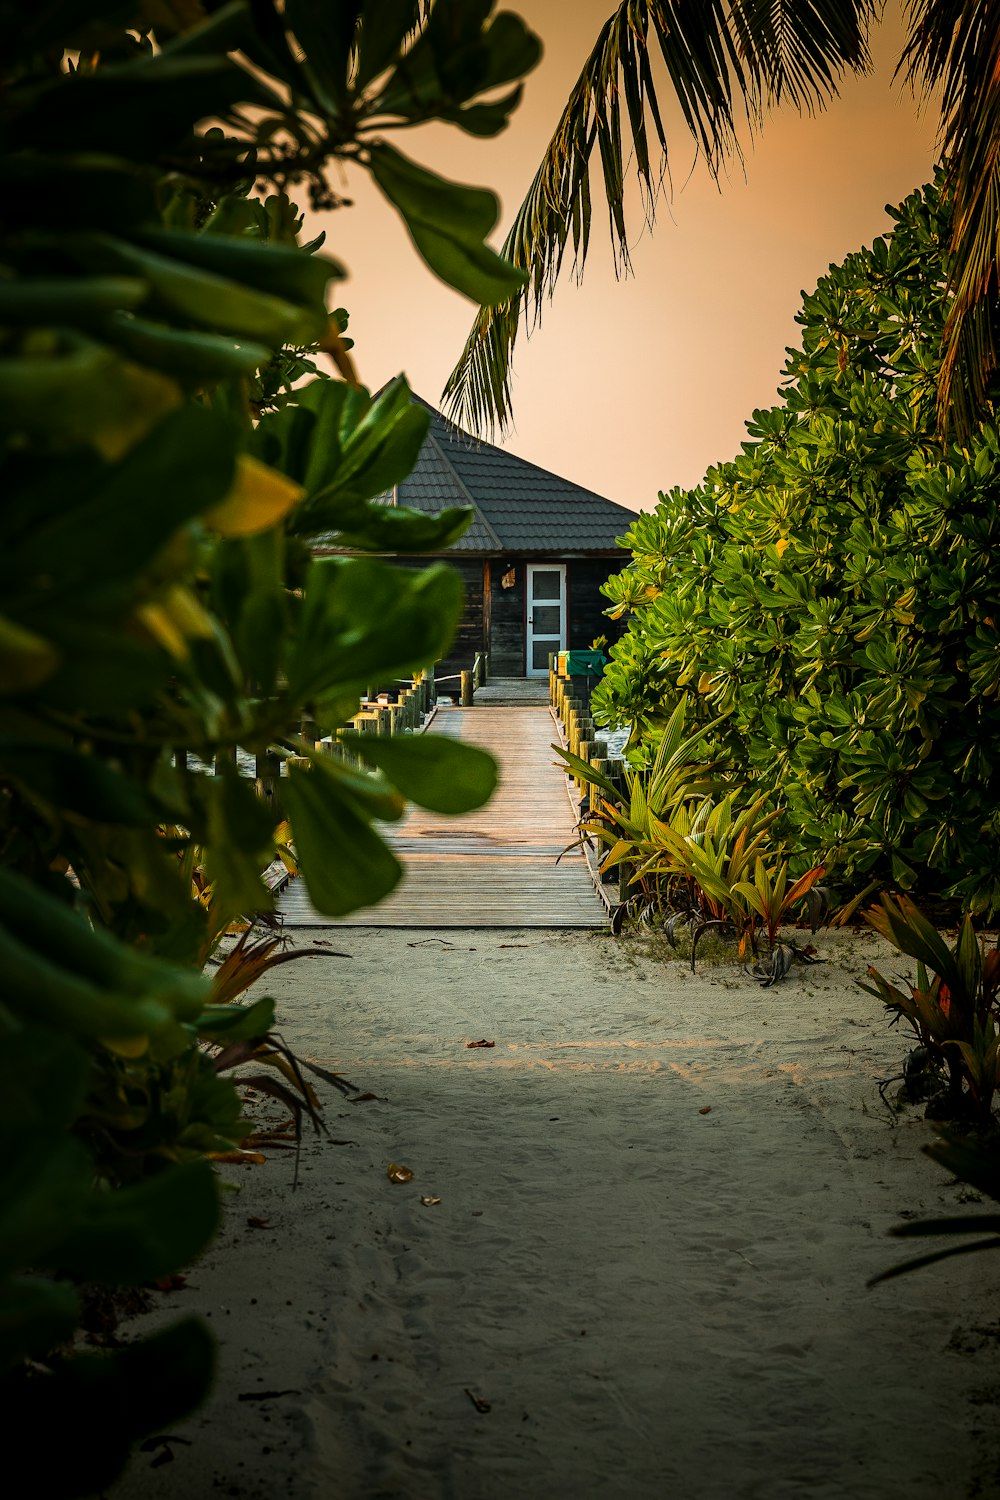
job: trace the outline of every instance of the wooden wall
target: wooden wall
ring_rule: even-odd
[[[509,557],[488,560],[450,555],[446,560],[461,574],[465,591],[465,607],[457,636],[446,659],[438,664],[438,675],[443,677],[471,669],[476,652],[489,651],[491,674],[499,676],[522,676],[525,670],[525,609],[526,559]],[[604,634],[611,643],[620,638],[626,624],[610,621],[601,613],[608,602],[599,591],[600,585],[626,562],[625,553],[621,560],[609,558],[571,559],[567,561],[568,617],[568,644],[571,649],[588,649],[593,639]],[[399,566],[423,567],[432,559],[396,558],[391,560]],[[514,574],[514,586],[503,588],[502,579],[511,568]],[[531,561],[560,561],[546,558]]]
[[[629,557],[623,551],[620,564],[616,559],[597,558],[571,560],[568,565],[569,622],[568,645],[570,649],[588,649],[595,638],[605,636],[610,644],[619,639],[623,633],[626,622],[610,621],[602,612],[611,603],[600,591],[600,586],[614,573],[622,569]]]
[[[488,562],[486,634],[490,656],[491,674],[519,676],[525,672],[525,608],[526,560],[508,558]],[[571,559],[567,561],[568,623],[568,645],[572,650],[589,648],[593,639],[603,634],[611,643],[619,639],[625,627],[604,617],[603,610],[609,602],[599,591],[601,584],[626,562],[624,553],[620,563],[617,558]],[[503,589],[501,581],[508,568],[511,564],[516,578],[513,587]],[[536,558],[531,561],[558,562],[557,558]]]
[[[491,674],[501,676],[522,676],[524,671],[525,601],[525,566],[521,560],[505,558],[488,562],[490,576],[490,622],[489,645]],[[513,587],[503,589],[502,580],[508,570],[508,563],[512,564],[515,578]]]

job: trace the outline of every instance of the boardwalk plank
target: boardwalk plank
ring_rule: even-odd
[[[302,881],[293,881],[282,894],[278,907],[288,927],[339,926],[439,928],[535,927],[602,928],[608,921],[581,853],[575,849],[555,862],[575,837],[572,809],[551,748],[557,732],[549,709],[539,705],[439,709],[430,730],[481,745],[493,754],[501,768],[498,790],[487,807],[454,819],[413,808],[402,822],[382,829],[405,869],[401,884],[386,901],[337,921],[320,916],[311,905]]]

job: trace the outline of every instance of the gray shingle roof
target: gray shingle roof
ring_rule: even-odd
[[[415,397],[431,414],[430,428],[412,474],[392,493],[380,498],[385,502],[432,513],[451,505],[472,505],[476,514],[472,525],[452,550],[460,552],[500,554],[617,554],[616,541],[634,521],[634,512],[487,442],[476,439],[448,421],[427,402]]]

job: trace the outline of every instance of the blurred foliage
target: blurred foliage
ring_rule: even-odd
[[[789,841],[796,875],[822,861],[842,887],[875,881],[957,897],[975,914],[1000,910],[1000,578],[994,562],[999,541],[1000,435],[991,417],[963,445],[942,445],[935,428],[935,394],[946,300],[948,208],[936,186],[914,193],[892,213],[893,232],[832,268],[802,305],[802,347],[789,353],[780,405],[754,413],[740,456],[711,470],[699,488],[662,495],[655,511],[639,516],[624,540],[633,561],[606,586],[613,616],[630,615],[630,624],[594,696],[594,715],[602,722],[630,721],[646,755],[676,703],[685,696],[715,723],[708,746],[736,785],[770,793],[783,810],[776,832]]]
[[[271,1002],[233,1003],[245,980],[278,958],[257,949],[205,976],[204,967],[232,920],[273,905],[260,871],[290,842],[315,906],[336,916],[381,898],[401,872],[372,823],[400,815],[407,797],[450,812],[480,805],[496,779],[488,756],[437,738],[355,746],[371,770],[353,772],[297,735],[303,715],[327,733],[347,721],[368,684],[424,667],[445,652],[461,611],[460,585],[448,568],[398,569],[367,555],[312,560],[314,536],[364,552],[437,550],[462,531],[467,513],[425,518],[376,503],[411,467],[428,422],[400,377],[374,398],[357,382],[343,308],[327,309],[345,268],[299,238],[295,187],[318,209],[341,205],[326,173],[345,164],[372,174],[433,272],[477,302],[512,295],[524,279],[484,243],[498,212],[493,194],[439,179],[386,143],[387,132],[437,118],[484,137],[503,129],[540,47],[520,21],[485,4],[227,0],[43,0],[32,8],[2,0],[0,304],[0,580],[0,1034],[0,1377],[15,1466],[45,1495],[86,1495],[111,1483],[136,1438],[177,1420],[205,1395],[214,1356],[206,1332],[188,1324],[102,1355],[72,1353],[82,1279],[120,1286],[169,1275],[205,1248],[218,1219],[212,1156],[229,1152],[247,1132],[227,1066],[265,1063],[271,1090],[310,1097],[293,1061],[273,1043]],[[265,797],[236,772],[235,748],[299,759]]]

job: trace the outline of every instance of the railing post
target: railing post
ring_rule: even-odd
[[[473,673],[469,671],[462,671],[461,676],[461,707],[469,707],[473,705],[474,688],[473,685]]]
[[[277,780],[280,774],[280,757],[269,751],[262,754],[258,754],[255,759],[255,788],[258,796],[266,800],[274,797]]]

